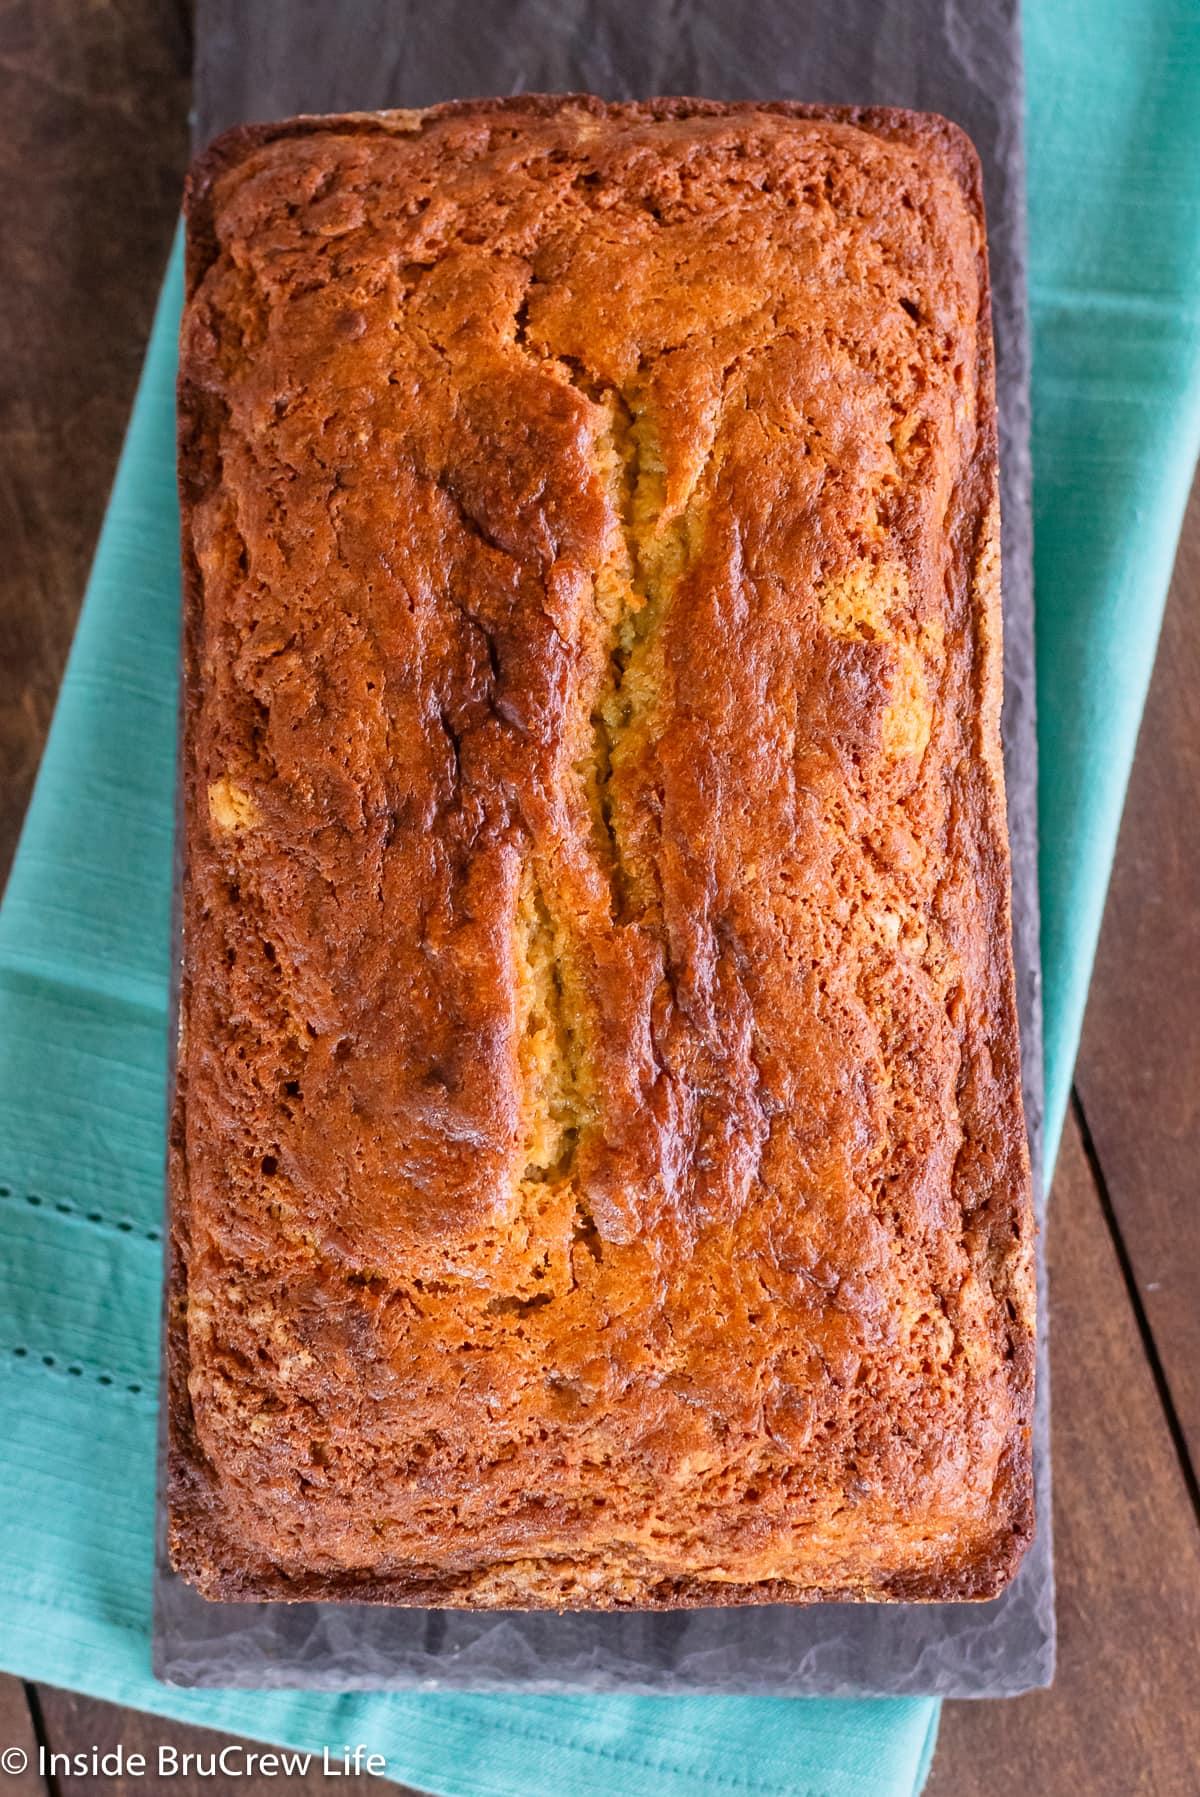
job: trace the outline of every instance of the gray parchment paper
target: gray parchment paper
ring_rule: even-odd
[[[943,112],[968,129],[984,160],[1001,410],[1006,691],[1004,731],[1013,860],[1016,947],[1027,1109],[1037,1184],[1041,1192],[1041,1035],[1036,868],[1036,768],[1020,52],[1016,0],[630,0],[257,0],[198,0],[195,139],[199,145],[227,124],[310,112],[428,104],[447,98],[526,91],[591,91],[609,99],[669,94],[899,105]],[[455,1614],[330,1605],[209,1605],[170,1574],[159,1546],[153,1662],[158,1676],[175,1684],[337,1690],[395,1688],[561,1691],[1003,1695],[1049,1683],[1054,1649],[1044,1304],[1035,1442],[1039,1528],[1036,1542],[1008,1593],[985,1605],[766,1607],[659,1615]]]

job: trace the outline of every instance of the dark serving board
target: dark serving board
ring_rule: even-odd
[[[1037,1189],[1042,1203],[1041,1021],[1038,934],[1035,720],[1021,66],[1018,0],[684,0],[254,0],[198,0],[194,131],[197,146],[231,123],[313,112],[424,105],[448,98],[530,91],[591,91],[609,99],[667,94],[900,105],[946,113],[971,133],[985,165],[1001,416],[1006,699],[1004,733],[1013,862],[1016,952],[1027,1109]],[[1050,1682],[1054,1633],[1043,1269],[1042,1329],[1035,1442],[1039,1527],[1035,1543],[1009,1591],[992,1603],[963,1605],[762,1607],[663,1614],[571,1615],[422,1612],[356,1606],[208,1604],[168,1571],[160,1534],[155,1614],[154,1671],[172,1684],[256,1687],[827,1694],[1011,1695]]]

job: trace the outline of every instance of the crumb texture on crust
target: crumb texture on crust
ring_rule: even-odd
[[[187,585],[185,984],[173,1147],[172,1532],[176,1563],[206,1591],[515,1607],[990,1595],[1014,1567],[1031,1529],[1032,1230],[1014,1009],[997,694],[996,448],[983,224],[969,161],[940,120],[566,102],[449,108],[391,131],[361,119],[249,134],[196,176],[180,392]]]

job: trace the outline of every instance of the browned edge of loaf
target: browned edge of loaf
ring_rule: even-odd
[[[337,1602],[432,1608],[473,1608],[469,1581],[416,1565],[404,1580],[349,1575],[289,1577],[268,1563],[229,1567],[219,1505],[196,1433],[188,1386],[187,1295],[188,1212],[185,1137],[186,1084],[181,1053],[172,1097],[168,1140],[167,1351],[169,1549],[173,1568],[212,1601]],[[964,129],[940,115],[897,108],[744,101],[727,102],[679,96],[610,104],[588,94],[529,94],[506,98],[450,101],[426,109],[300,116],[281,121],[231,127],[194,158],[185,186],[185,304],[190,301],[217,252],[209,197],[218,178],[268,142],[323,133],[416,135],[427,121],[495,113],[544,119],[566,107],[597,116],[639,121],[768,115],[835,122],[934,153],[953,174],[974,217],[984,226],[983,182],[979,155]],[[1010,1584],[1033,1537],[1035,1520],[1031,1447],[1036,1355],[1033,1332],[1014,1331],[1011,1344],[1016,1417],[1001,1473],[1008,1527],[993,1538],[988,1555],[948,1572],[896,1575],[870,1588],[801,1587],[786,1581],[721,1585],[697,1578],[664,1578],[633,1602],[528,1604],[527,1608],[668,1610],[787,1603],[988,1601]],[[183,725],[179,753],[184,794],[182,866],[187,879],[190,751],[197,696],[196,628],[201,608],[201,576],[188,539],[188,514],[198,473],[195,443],[204,426],[182,370],[177,386],[183,592]],[[1007,845],[1003,767],[997,731],[982,746],[993,779],[997,825],[997,930],[991,952],[1007,963],[1001,989],[1008,1014],[996,1021],[1019,1066],[1019,1032],[1012,965],[1010,865]],[[990,284],[985,231],[981,234],[976,465],[991,475],[984,483],[986,497],[995,493],[998,441]],[[979,654],[982,691],[1001,686],[1002,621],[998,584],[986,591]],[[188,969],[184,952],[178,1017],[187,1016]],[[1025,1183],[1030,1183],[1028,1152],[1024,1145]]]

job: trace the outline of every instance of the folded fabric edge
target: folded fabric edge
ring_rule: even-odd
[[[183,226],[180,220],[175,231],[112,484],[84,591],[84,595],[47,739],[22,826],[0,909],[0,954],[6,947],[5,913],[24,902],[27,879],[32,881],[42,844],[43,824],[53,807],[52,785],[72,732],[62,706],[63,696],[85,680],[93,652],[93,635],[102,625],[94,620],[93,594],[139,551],[120,525],[121,514],[136,502],[136,490],[144,457],[159,447],[154,441],[159,414],[156,404],[166,389],[173,395],[179,321],[183,298]]]
[[[1046,859],[1042,861],[1041,888],[1043,976],[1054,991],[1054,1003],[1046,1005],[1044,1065],[1046,1098],[1044,1160],[1048,1188],[1052,1178],[1067,1112],[1123,812],[1183,521],[1200,454],[1200,357],[1198,353],[1174,438],[1162,457],[1156,492],[1157,529],[1145,532],[1158,548],[1140,564],[1137,592],[1141,626],[1132,659],[1124,667],[1119,703],[1114,703],[1110,738],[1123,746],[1110,752],[1102,776],[1087,793],[1077,795],[1077,811],[1082,814],[1073,863],[1079,874],[1071,880],[1051,882]],[[1063,886],[1070,886],[1072,903],[1068,935],[1059,900]],[[1039,717],[1047,717],[1053,696],[1042,689],[1044,676],[1039,666]],[[1042,804],[1043,827],[1052,807]]]

